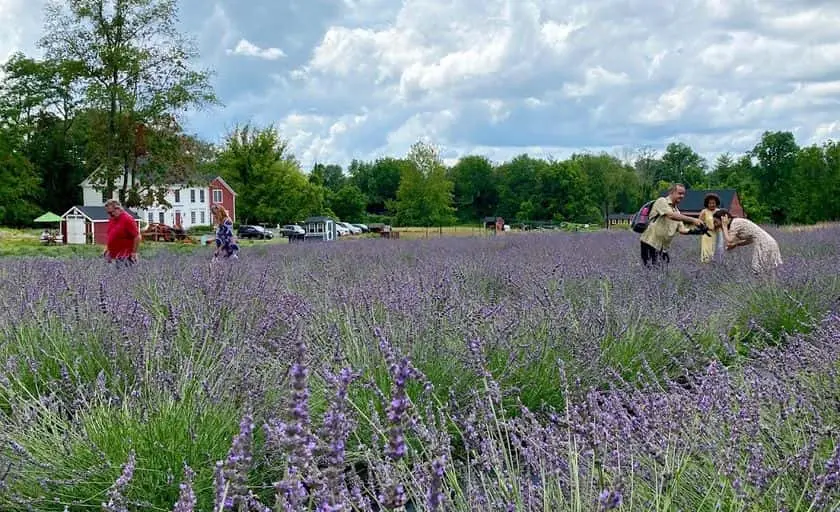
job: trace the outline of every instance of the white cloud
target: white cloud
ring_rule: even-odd
[[[583,148],[663,146],[676,139],[695,142],[704,153],[749,150],[764,130],[794,129],[803,144],[835,132],[840,107],[830,102],[840,89],[840,46],[831,32],[840,20],[840,4],[819,0],[767,0],[693,0],[664,7],[641,0],[597,0],[588,3],[559,0],[407,0],[388,20],[364,25],[358,1],[354,3],[352,24],[337,22],[327,28],[311,59],[292,73],[301,89],[328,91],[347,116],[362,105],[375,115],[366,116],[365,131],[380,138],[365,145],[371,152],[391,149],[403,154],[414,138],[429,137],[456,154],[469,149],[500,156],[544,148],[564,155]],[[350,144],[360,143],[349,132],[333,135],[329,150],[339,159],[346,158]],[[296,146],[305,151],[307,137],[299,138]],[[310,139],[324,142],[323,134]]]
[[[201,58],[212,62],[217,61],[221,56],[225,48],[232,44],[236,34],[236,29],[232,20],[223,5],[217,2],[213,6],[211,13],[201,22],[198,37],[198,41],[201,47]]]
[[[0,62],[5,62],[13,53],[21,51],[31,55],[40,53],[36,51],[35,44],[40,37],[40,31],[42,27],[44,0],[0,0],[0,54]]]
[[[235,48],[226,50],[228,55],[235,55],[251,57],[267,60],[275,60],[287,56],[281,49],[273,47],[267,48],[261,48],[245,39],[240,39],[236,45]]]
[[[226,107],[209,115],[194,116],[190,128],[213,138],[236,122],[276,123],[305,167],[316,160],[347,163],[349,159],[405,154],[413,141],[426,137],[446,149],[445,157],[476,151],[501,160],[522,152],[560,156],[577,151],[647,146],[662,147],[675,139],[696,145],[700,153],[741,152],[754,146],[763,130],[794,130],[800,143],[807,144],[838,135],[840,76],[839,2],[832,0],[697,0],[666,3],[643,0],[365,0],[276,3],[254,0],[245,11],[231,0],[214,0],[211,7],[198,0],[181,0],[195,12],[202,56],[216,68],[219,94]],[[27,25],[32,7],[21,0],[0,0],[0,26],[13,28],[0,32],[0,56],[14,48],[32,48],[40,33],[39,23]],[[242,55],[279,62],[268,69],[226,55]]]
[[[591,96],[606,89],[616,87],[628,83],[630,80],[626,72],[614,73],[607,70],[600,66],[587,69],[584,74],[584,80],[579,83],[570,83],[564,84],[563,89],[566,94],[571,97],[576,97]]]

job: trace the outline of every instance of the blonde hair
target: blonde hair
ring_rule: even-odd
[[[216,221],[220,224],[230,217],[228,212],[222,205],[218,204],[211,205],[211,211]]]
[[[106,207],[111,206],[122,209],[122,206],[119,200],[113,198],[106,201],[103,206]]]

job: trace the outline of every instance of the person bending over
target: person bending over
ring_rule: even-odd
[[[673,239],[679,234],[693,234],[685,227],[684,223],[692,224],[700,228],[704,225],[702,220],[681,214],[677,207],[685,196],[686,190],[683,184],[674,184],[669,188],[667,196],[658,198],[652,205],[650,213],[650,222],[647,228],[640,237],[642,263],[646,266],[656,265],[661,261],[666,264],[670,261],[668,250]]]
[[[732,218],[727,209],[720,209],[714,213],[715,226],[723,232],[727,250],[732,250],[738,247],[752,245],[751,271],[757,275],[761,274],[772,273],[783,263],[778,244],[774,238],[763,229],[748,219],[742,218]]]

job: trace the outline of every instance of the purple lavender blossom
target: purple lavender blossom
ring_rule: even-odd
[[[599,495],[598,501],[599,503],[599,510],[613,510],[621,506],[623,498],[622,493],[616,490],[604,489]]]
[[[431,473],[428,486],[427,503],[428,509],[433,512],[439,510],[444,500],[444,495],[442,489],[445,466],[445,457],[438,457],[432,462]]]
[[[404,437],[403,426],[405,415],[409,407],[409,401],[406,391],[406,384],[411,375],[411,367],[407,358],[402,358],[399,362],[394,364],[390,369],[393,381],[392,388],[392,397],[387,410],[387,417],[390,427],[388,445],[385,450],[387,456],[396,462],[407,454],[407,448]]]
[[[195,474],[189,466],[185,464],[184,467],[184,478],[179,487],[180,487],[179,500],[174,504],[173,512],[194,512],[196,505],[196,497],[192,487]]]
[[[129,512],[126,507],[124,493],[128,485],[133,477],[136,465],[136,458],[133,450],[129,452],[127,461],[122,468],[121,474],[108,491],[108,502],[102,503],[102,508],[104,512]]]
[[[223,504],[224,509],[233,508],[240,504],[247,503],[249,492],[247,485],[248,476],[252,463],[252,439],[254,426],[252,413],[248,410],[241,419],[239,432],[235,435],[227,456],[222,464],[217,463],[217,505]]]

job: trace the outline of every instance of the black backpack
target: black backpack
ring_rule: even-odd
[[[635,215],[631,218],[631,229],[637,233],[643,233],[651,223],[655,221],[657,217],[650,218],[650,212],[655,201],[654,199],[645,203]]]

